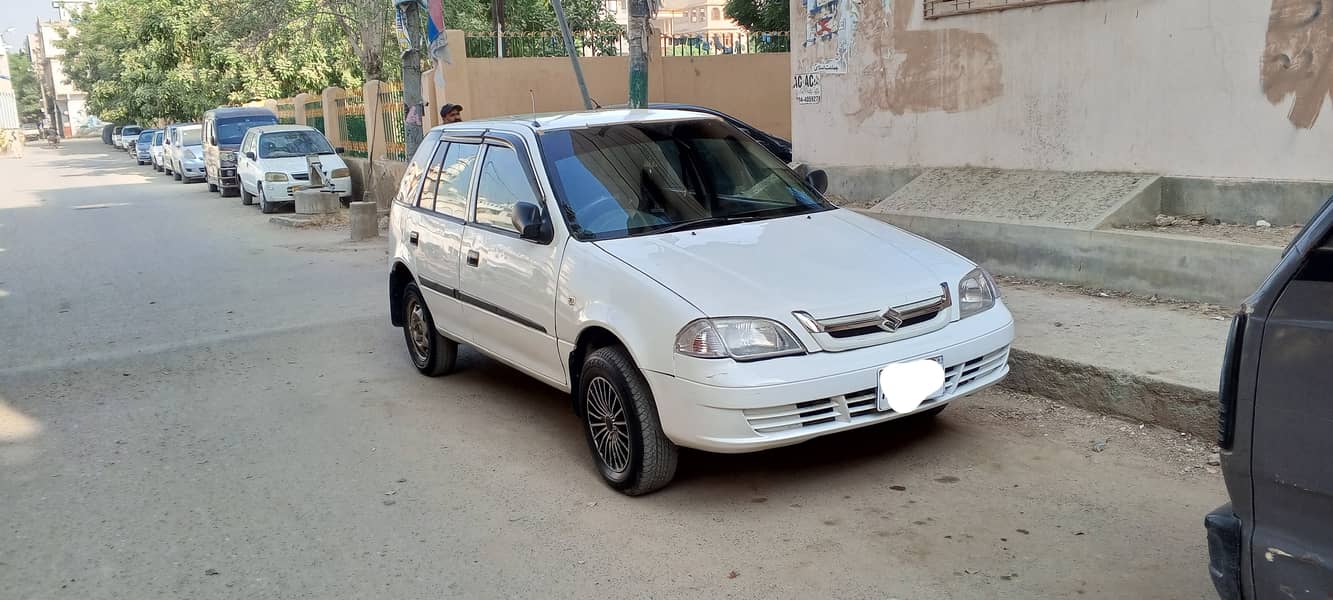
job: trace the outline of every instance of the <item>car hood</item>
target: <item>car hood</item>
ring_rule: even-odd
[[[840,208],[826,212],[716,227],[595,242],[599,247],[667,287],[711,317],[736,316],[761,316],[786,319],[792,311],[805,311],[820,319],[874,311],[938,296],[942,282],[954,290],[958,280],[975,265],[947,249],[879,221]]]
[[[306,173],[308,169],[305,156],[297,157],[271,158],[260,159],[259,164],[260,169],[265,172],[283,172],[291,174]],[[326,175],[335,169],[347,167],[339,156],[331,153],[319,155],[323,171]]]

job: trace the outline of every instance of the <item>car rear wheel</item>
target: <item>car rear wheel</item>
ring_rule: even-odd
[[[627,495],[634,496],[650,493],[667,485],[674,476],[678,461],[678,447],[666,437],[662,429],[651,390],[640,372],[623,348],[611,346],[599,349],[588,356],[584,363],[577,392],[585,437],[599,472],[609,486]]]
[[[410,282],[406,287],[403,294],[404,335],[411,359],[419,372],[430,377],[445,375],[453,371],[456,364],[458,344],[438,333],[431,314],[416,284]]]

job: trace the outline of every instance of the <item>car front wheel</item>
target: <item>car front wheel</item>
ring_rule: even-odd
[[[253,205],[255,197],[246,190],[242,184],[240,188],[241,204],[248,206]]]
[[[404,334],[410,357],[420,373],[432,377],[444,375],[453,371],[456,364],[458,344],[438,333],[429,309],[426,305],[419,289],[415,283],[409,283],[403,293]]]
[[[650,493],[667,485],[674,477],[678,460],[678,448],[666,436],[662,429],[651,391],[642,375],[623,348],[612,346],[602,348],[589,355],[584,363],[577,392],[585,437],[597,468],[607,484],[626,495],[635,496]]]

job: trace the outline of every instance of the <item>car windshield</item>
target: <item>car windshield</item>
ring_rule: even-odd
[[[317,131],[304,130],[302,131],[289,131],[266,133],[260,137],[258,144],[260,158],[274,158],[299,157],[311,154],[332,154],[334,151],[324,136]]]
[[[543,133],[540,139],[554,191],[573,234],[580,239],[605,239],[721,225],[740,221],[780,217],[832,209],[831,205],[778,159],[732,127],[714,118],[678,121],[622,124]]]
[[[192,146],[201,144],[201,133],[202,129],[198,126],[193,128],[180,130],[180,146]]]
[[[149,131],[148,132],[144,132],[139,135],[138,141],[142,143],[151,143],[155,132]]]
[[[137,127],[126,127],[121,130],[121,134],[124,136],[136,135],[140,133],[141,128]]]
[[[251,116],[224,119],[218,119],[215,123],[217,143],[223,145],[239,145],[245,134],[250,128],[263,125],[271,125],[276,124],[276,118],[265,115],[255,115]]]

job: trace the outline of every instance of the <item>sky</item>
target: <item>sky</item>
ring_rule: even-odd
[[[59,12],[51,6],[51,0],[0,0],[0,33],[11,27],[15,28],[14,32],[5,33],[2,38],[10,47],[9,52],[17,52],[26,42],[26,38],[29,33],[35,32],[37,19],[49,20],[57,18]]]

